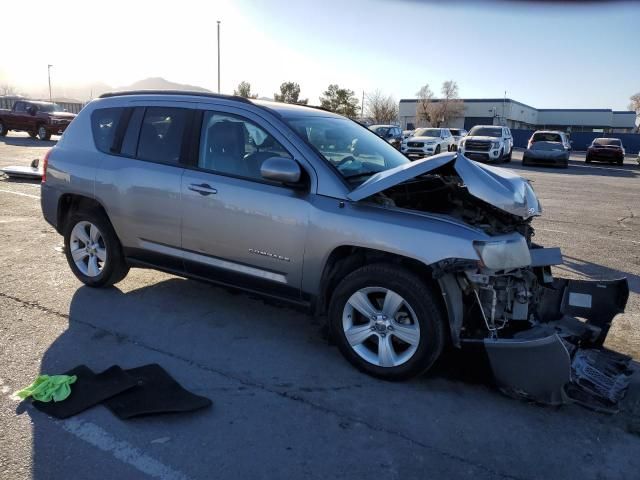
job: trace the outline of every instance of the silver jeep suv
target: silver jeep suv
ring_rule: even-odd
[[[572,361],[581,352],[598,353],[614,315],[624,309],[628,292],[626,280],[594,283],[553,278],[549,267],[562,261],[559,249],[544,249],[533,243],[532,219],[542,211],[529,182],[509,171],[476,163],[456,153],[445,153],[413,163],[376,134],[346,118],[320,109],[225,96],[179,92],[124,92],[104,95],[83,109],[47,157],[42,186],[42,208],[45,219],[63,235],[70,270],[86,285],[103,288],[124,279],[130,267],[148,267],[244,289],[306,306],[317,315],[327,316],[332,337],[346,358],[366,373],[389,379],[407,378],[429,369],[447,345],[484,349],[499,386],[540,401],[560,403],[570,383]]]

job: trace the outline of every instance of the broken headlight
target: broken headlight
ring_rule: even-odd
[[[496,241],[474,241],[474,247],[478,254],[483,265],[492,270],[503,270],[524,267],[531,264],[531,258],[528,245],[524,237],[520,236],[516,239]]]

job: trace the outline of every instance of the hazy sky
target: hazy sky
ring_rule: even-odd
[[[217,90],[216,44],[216,20],[222,20],[222,91],[229,94],[241,80],[248,80],[257,94],[271,97],[282,81],[297,81],[312,104],[330,82],[355,90],[359,98],[363,91],[382,90],[398,99],[414,97],[419,87],[428,82],[436,92],[445,79],[457,80],[462,98],[481,98],[506,96],[539,108],[603,108],[626,109],[630,95],[640,91],[639,30],[640,4],[616,3],[608,5],[560,6],[544,3],[518,5],[502,2],[462,2],[446,5],[416,1],[368,0],[281,0],[137,1],[3,0],[3,50],[0,56],[0,85],[7,82],[47,92],[47,64],[51,63],[54,94],[61,85],[103,82],[118,87],[146,77],[160,76],[173,81],[198,85]]]

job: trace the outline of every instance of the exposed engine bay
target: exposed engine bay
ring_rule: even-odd
[[[534,231],[530,221],[541,212],[534,194],[526,191],[520,196],[521,200],[500,208],[486,201],[496,192],[478,182],[473,188],[465,180],[482,180],[482,175],[501,175],[492,168],[474,165],[463,156],[450,162],[441,161],[439,165],[422,174],[391,185],[369,197],[374,202],[389,208],[398,208],[450,216],[493,236],[518,232],[524,237],[531,257],[530,265],[502,270],[488,268],[485,264],[464,259],[449,259],[432,265],[434,276],[442,288],[449,316],[452,343],[457,347],[473,346],[483,348],[498,386],[507,394],[547,404],[555,405],[571,401],[602,411],[614,412],[628,386],[632,372],[631,358],[604,348],[603,344],[614,316],[624,311],[629,293],[627,280],[593,281],[558,279],[553,277],[551,267],[562,263],[561,251],[556,248],[543,248],[533,242]],[[507,199],[506,193],[514,193],[516,199],[519,187],[513,177],[506,177],[504,192],[496,194],[496,199]]]

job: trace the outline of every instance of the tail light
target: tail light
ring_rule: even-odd
[[[44,184],[46,181],[46,176],[48,164],[48,160],[51,153],[52,149],[49,149],[46,153],[43,159],[42,170],[43,170],[42,177],[42,183]]]

